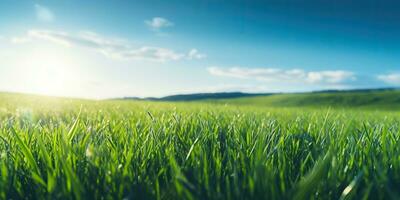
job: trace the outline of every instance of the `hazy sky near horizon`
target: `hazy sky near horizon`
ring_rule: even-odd
[[[353,1],[349,0],[329,1],[322,0],[250,1],[195,0],[181,1],[148,0],[144,1],[115,1],[101,0],[93,1],[61,0],[57,1],[45,0],[30,1],[0,0],[0,91],[25,92],[49,95],[92,98],[103,98],[129,96],[160,96],[181,93],[235,91],[250,92],[291,92],[336,89],[391,87],[400,86],[400,1]]]

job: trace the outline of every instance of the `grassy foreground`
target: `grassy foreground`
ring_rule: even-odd
[[[0,199],[53,199],[57,198],[76,199],[274,199],[400,199],[400,113],[356,109],[274,108],[251,106],[232,106],[201,103],[160,103],[121,101],[87,101],[7,94],[0,94]]]

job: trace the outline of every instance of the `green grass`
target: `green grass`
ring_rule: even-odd
[[[92,101],[9,94],[0,94],[0,199],[166,199],[400,199],[400,112],[342,108],[274,107],[264,106],[259,98],[248,100],[252,105],[244,105],[243,99],[231,100],[243,102],[239,104],[191,103],[163,103],[127,101]]]

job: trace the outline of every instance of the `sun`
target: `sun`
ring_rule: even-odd
[[[29,92],[47,95],[62,96],[69,93],[73,89],[74,82],[75,80],[73,71],[76,64],[76,59],[66,51],[61,50],[56,48],[39,48],[32,51],[27,55],[23,56],[24,57],[22,61],[24,66],[25,71],[21,72],[22,76],[24,76],[25,86],[27,91]]]

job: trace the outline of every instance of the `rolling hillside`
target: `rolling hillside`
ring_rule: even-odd
[[[368,90],[358,90],[336,91],[327,91],[304,93],[280,94],[258,93],[260,94],[238,93],[205,93],[178,95],[167,96],[160,98],[140,98],[128,97],[120,99],[110,99],[113,101],[140,101],[175,102],[182,102],[203,103],[218,104],[241,105],[272,107],[328,107],[363,108],[394,110],[400,110],[400,89],[372,89]],[[43,96],[37,95],[24,94],[0,92],[0,104],[7,102],[11,99],[14,101],[23,101],[28,99],[32,101],[39,98],[42,103],[44,100],[48,101],[67,102],[74,99],[69,98],[49,97],[43,98]],[[86,100],[80,99],[80,101],[90,102],[92,100]]]
[[[217,103],[262,106],[294,107],[322,107],[330,106],[333,107],[355,107],[383,109],[400,109],[400,90],[391,89],[389,90],[364,90],[352,91],[330,92],[304,93],[292,94],[278,94],[266,96],[249,97],[233,99],[215,100],[207,100],[208,102]]]
[[[239,98],[246,97],[265,96],[272,95],[272,93],[252,93],[232,92],[221,92],[217,93],[202,93],[184,94],[180,94],[167,96],[159,98],[151,97],[146,98],[130,97],[125,97],[121,99],[123,100],[139,100],[160,101],[194,101],[212,99],[226,99]]]

